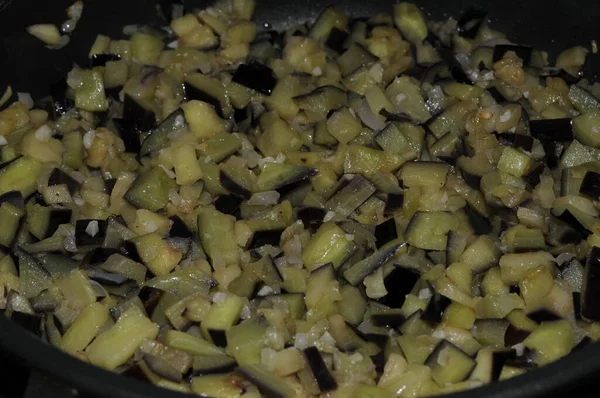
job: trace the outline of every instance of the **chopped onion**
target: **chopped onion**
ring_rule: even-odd
[[[99,228],[98,221],[94,220],[89,222],[85,230],[85,232],[89,235],[93,237],[96,236],[99,231]]]
[[[140,25],[132,24],[133,25],[128,25],[124,26],[122,30],[123,34],[128,36],[132,35],[140,30]]]
[[[0,136],[0,146],[4,146],[8,144],[8,143],[5,137],[4,136]]]
[[[48,141],[52,136],[52,130],[48,125],[44,125],[42,126],[36,130],[34,134],[37,140],[42,141]]]
[[[373,130],[382,130],[385,126],[385,122],[372,112],[366,100],[367,99],[363,99],[360,106],[358,110],[358,115],[362,121],[365,125]]]
[[[18,92],[17,94],[18,98],[19,99],[17,100],[26,105],[28,109],[32,109],[34,105],[34,102],[32,98],[31,94],[24,92]]]

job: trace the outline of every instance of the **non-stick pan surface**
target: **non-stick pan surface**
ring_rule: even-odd
[[[31,92],[35,100],[47,93],[49,84],[65,76],[74,63],[84,64],[88,52],[97,34],[102,33],[114,37],[120,37],[122,26],[132,24],[146,24],[161,25],[152,0],[86,0],[83,16],[70,44],[61,51],[49,51],[38,41],[25,33],[25,26],[36,23],[60,23],[66,19],[64,10],[72,0],[0,0],[0,84],[11,84],[15,91]],[[549,51],[553,57],[561,50],[577,44],[588,45],[592,39],[600,39],[600,1],[596,0],[526,0],[478,1],[458,0],[415,0],[432,18],[458,17],[462,10],[473,6],[488,10],[492,26],[506,33],[515,41]],[[125,398],[176,398],[184,395],[155,388],[147,384],[99,369],[67,355],[42,342],[0,315],[0,350],[29,367],[37,369],[65,382],[86,396]],[[600,377],[600,344],[594,344],[559,361],[510,380],[460,394],[447,396],[454,398],[514,398],[564,396],[588,384],[591,391],[598,390],[595,378]],[[258,6],[256,18],[261,23],[276,28],[313,18],[328,4],[333,3],[353,16],[365,16],[389,10],[394,1],[310,0],[257,0]],[[600,62],[597,55],[592,55],[589,77],[600,76]],[[189,1],[185,4],[190,8],[205,6],[209,1]],[[11,382],[0,377],[2,383]]]

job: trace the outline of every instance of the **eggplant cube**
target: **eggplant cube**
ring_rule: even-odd
[[[304,351],[307,361],[314,376],[321,392],[325,392],[333,390],[337,388],[337,383],[335,379],[331,374],[324,361],[319,350],[315,347],[308,347]]]
[[[272,69],[266,66],[256,62],[248,64],[241,64],[238,68],[232,79],[232,81],[266,95],[271,95],[272,92],[276,84],[276,80]]]
[[[448,383],[455,383],[463,381],[470,375],[476,364],[473,358],[472,358],[459,348],[453,344],[444,340],[438,344],[438,345],[424,363],[431,368],[431,374],[433,379],[440,385],[444,385]]]

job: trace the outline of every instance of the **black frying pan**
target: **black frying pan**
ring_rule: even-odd
[[[59,23],[65,20],[65,8],[75,0],[0,0],[0,84],[11,84],[15,91],[30,92],[36,100],[47,93],[49,84],[66,75],[74,62],[83,64],[98,32],[117,38],[125,24],[161,24],[151,0],[86,0],[83,16],[70,44],[61,51],[49,51],[37,40],[25,33],[25,27],[35,23]],[[467,0],[414,0],[435,18],[458,17],[464,9],[474,6],[488,10],[493,27],[508,34],[514,41],[548,51],[552,57],[562,50],[574,45],[588,45],[592,39],[600,39],[600,0],[503,0],[499,1]],[[36,369],[65,382],[83,394],[102,397],[142,398],[177,398],[185,395],[158,389],[136,380],[123,377],[86,364],[51,347],[0,315],[0,350],[29,367]],[[587,385],[594,392],[595,377],[600,376],[600,344],[593,344],[559,361],[510,380],[448,397],[463,398],[512,398],[565,396]],[[313,18],[328,4],[333,3],[353,16],[364,16],[390,10],[394,0],[369,1],[293,0],[288,2],[275,0],[257,0],[258,6],[256,17],[260,24],[267,23],[276,28]],[[600,62],[598,55],[591,55],[590,79],[600,77]],[[188,0],[186,5],[191,7],[207,5],[209,1]],[[11,383],[0,376],[0,383]]]

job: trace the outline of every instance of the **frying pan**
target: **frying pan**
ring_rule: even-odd
[[[49,84],[65,76],[74,63],[84,63],[95,36],[100,33],[119,38],[123,26],[133,24],[161,25],[152,0],[86,0],[83,15],[69,45],[61,51],[49,51],[37,40],[25,33],[25,26],[37,23],[60,23],[66,19],[64,11],[74,0],[0,0],[0,84],[11,84],[14,91],[30,92],[35,100],[47,94]],[[494,1],[472,0],[415,0],[433,18],[458,17],[465,8],[475,7],[487,10],[493,27],[508,34],[513,41],[548,51],[552,59],[562,50],[574,45],[588,45],[592,39],[600,39],[600,2],[596,0],[510,0]],[[119,376],[84,363],[51,347],[0,315],[0,351],[29,368],[38,370],[71,386],[84,396],[124,398],[178,398],[186,395],[159,389],[137,380]],[[600,344],[593,344],[554,363],[509,380],[459,394],[448,395],[449,398],[518,398],[547,396],[551,397],[562,396],[587,385],[593,392],[595,377],[600,376]],[[295,23],[315,18],[322,9],[332,3],[353,16],[366,16],[390,10],[394,0],[365,1],[341,0],[296,0],[285,2],[274,0],[258,0],[256,19],[260,25],[267,24],[276,29]],[[588,77],[596,80],[600,73],[600,61],[597,55],[590,55],[591,65]],[[186,1],[186,8],[207,6],[210,1]]]

